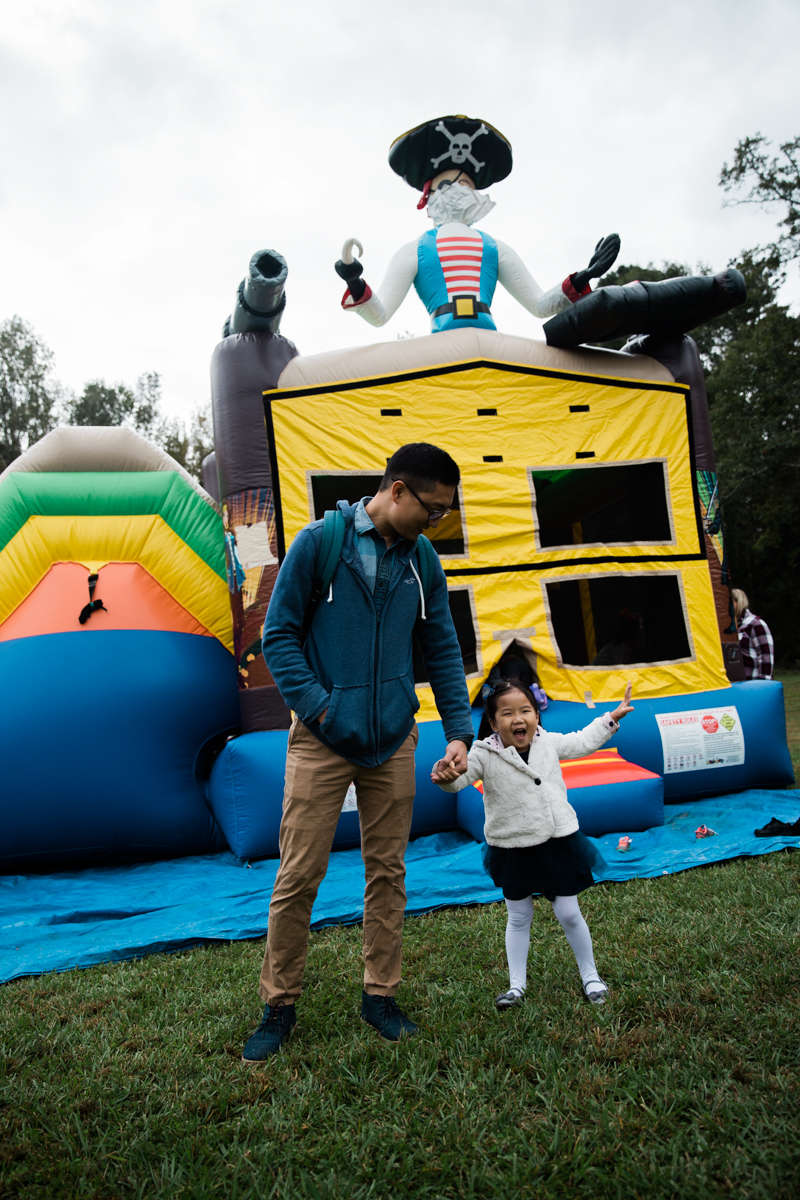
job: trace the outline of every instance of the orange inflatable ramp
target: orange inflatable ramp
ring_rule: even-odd
[[[94,597],[102,600],[107,611],[96,610],[84,625],[79,624],[79,614],[89,600],[88,570],[82,563],[55,562],[34,589],[0,626],[0,641],[64,632],[93,632],[101,630],[156,630],[213,636],[138,563],[108,563],[100,569]]]

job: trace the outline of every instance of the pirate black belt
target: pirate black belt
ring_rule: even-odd
[[[457,319],[475,319],[479,313],[491,314],[490,307],[485,303],[476,301],[473,296],[455,296],[451,302],[437,307],[432,314],[433,319],[448,313]]]

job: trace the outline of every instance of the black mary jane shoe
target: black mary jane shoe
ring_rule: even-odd
[[[524,993],[518,993],[512,989],[497,996],[495,1002],[495,1006],[498,1010],[503,1011],[521,1004],[524,998]]]
[[[583,991],[586,998],[592,1005],[602,1005],[607,1002],[609,995],[609,989],[603,980],[592,980],[587,984],[583,986]]]

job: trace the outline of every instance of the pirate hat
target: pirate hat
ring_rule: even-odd
[[[512,168],[512,154],[510,142],[489,124],[457,114],[429,121],[400,136],[392,143],[389,154],[389,163],[393,170],[417,190],[423,191],[426,183],[441,172],[452,169],[460,169],[470,176],[479,191],[509,176]]]

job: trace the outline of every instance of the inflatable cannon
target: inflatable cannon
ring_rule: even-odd
[[[289,269],[282,256],[270,250],[257,251],[251,258],[246,276],[239,285],[233,312],[225,321],[222,333],[223,339],[234,334],[252,332],[266,332],[277,335],[286,303],[285,284]]]
[[[600,286],[568,309],[561,311],[545,323],[543,329],[548,345],[568,349],[584,343],[609,342],[624,338],[632,339],[641,336],[678,342],[688,332],[742,304],[746,298],[746,286],[742,274],[733,267],[712,276],[688,276],[653,282],[635,281],[625,285]]]
[[[221,505],[242,731],[289,728],[290,716],[267,669],[261,651],[261,631],[284,545],[281,525],[276,518],[276,499],[269,441],[265,433],[263,391],[275,387],[286,364],[298,354],[295,346],[278,332],[286,301],[285,286],[288,270],[285,260],[274,250],[260,250],[251,257],[246,277],[239,286],[233,311],[223,327],[223,339],[215,349],[210,366],[215,445],[213,463],[206,459],[205,474],[216,473],[216,480],[210,482]]]

